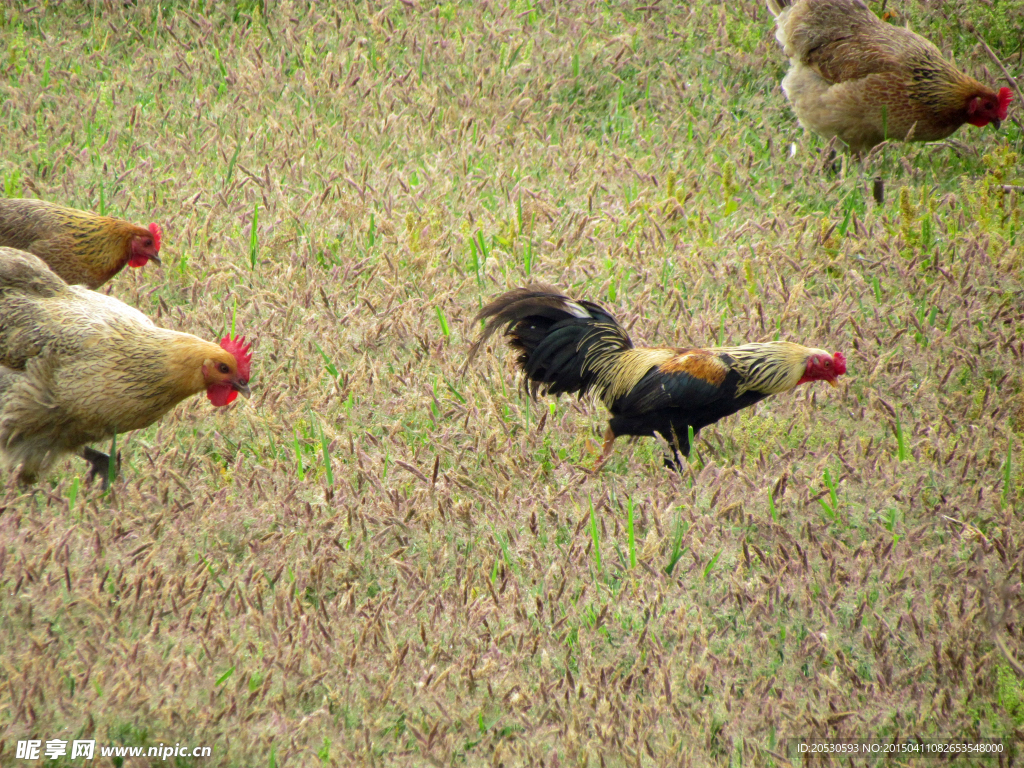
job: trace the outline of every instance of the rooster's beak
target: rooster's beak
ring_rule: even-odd
[[[244,383],[240,382],[232,382],[231,387],[240,394],[248,400],[251,396],[251,392],[247,382]]]

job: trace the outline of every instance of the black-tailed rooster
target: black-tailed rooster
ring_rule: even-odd
[[[497,330],[505,326],[510,345],[521,352],[516,363],[523,373],[525,386],[530,395],[596,392],[611,413],[600,462],[610,455],[615,438],[628,435],[651,436],[658,432],[682,455],[689,455],[689,427],[695,434],[702,428],[774,394],[785,392],[800,384],[820,380],[837,387],[837,377],[847,372],[844,355],[782,341],[718,348],[635,348],[627,333],[609,313],[595,303],[570,299],[548,285],[537,284],[509,291],[493,300],[479,312],[475,320],[490,320],[469,353],[467,367],[486,340]]]

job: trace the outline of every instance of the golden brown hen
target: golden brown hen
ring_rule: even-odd
[[[248,397],[251,354],[243,339],[224,338],[218,346],[193,335],[160,328],[141,312],[113,298],[78,286],[68,286],[36,256],[11,248],[0,248],[0,463],[18,472],[21,482],[32,482],[64,453],[76,453],[91,462],[94,475],[106,476],[109,457],[86,444],[150,425],[185,398],[204,390],[215,407],[229,404],[240,393]]]

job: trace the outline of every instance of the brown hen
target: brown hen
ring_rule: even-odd
[[[0,245],[33,253],[47,263],[52,270],[69,284],[81,284],[96,290],[125,266],[142,267],[149,261],[160,263],[161,228],[153,222],[146,228],[129,222],[36,199],[0,198]]]
[[[992,123],[997,127],[1007,114],[1012,95],[1008,87],[996,91],[962,72],[944,58],[936,46],[911,30],[884,23],[860,0],[767,0],[768,9],[776,16],[776,37],[790,60],[790,69],[781,84],[801,125],[826,138],[837,137],[858,154],[885,140],[934,141],[947,137],[966,122],[979,127]]]

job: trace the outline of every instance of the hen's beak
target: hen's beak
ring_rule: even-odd
[[[251,396],[251,392],[247,382],[232,381],[231,387],[248,400]]]
[[[147,257],[147,258],[154,263],[162,266],[162,261],[158,256],[154,255],[151,255]]]
[[[838,384],[836,379],[832,378],[834,379],[825,379],[832,388],[838,388]]]
[[[1001,127],[1001,120],[997,118],[992,120],[992,122],[997,130]]]

